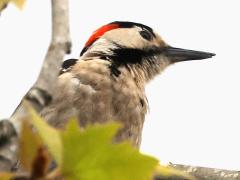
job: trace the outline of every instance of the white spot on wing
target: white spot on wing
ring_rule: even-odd
[[[77,78],[73,78],[72,77],[71,82],[74,86],[79,86],[80,84],[80,80]]]

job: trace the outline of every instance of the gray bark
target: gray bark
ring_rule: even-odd
[[[25,107],[23,105],[23,101],[27,101],[39,112],[44,106],[48,104],[53,93],[54,88],[58,75],[61,64],[66,53],[70,53],[71,45],[69,29],[69,17],[68,0],[52,0],[52,39],[49,47],[39,75],[36,82],[33,86],[25,96],[20,104],[14,112],[10,119],[13,123],[17,131],[20,129],[21,119],[25,118],[27,114]]]
[[[27,116],[27,112],[25,107],[23,106],[23,102],[26,101],[35,108],[38,113],[46,105],[50,102],[51,98],[58,75],[60,67],[64,58],[65,54],[70,53],[71,45],[69,29],[69,17],[68,0],[52,0],[52,38],[47,53],[43,62],[42,68],[36,82],[33,86],[23,98],[21,102],[14,112],[9,120],[4,120],[0,121],[0,171],[10,171],[14,167],[16,163],[17,138],[17,132],[19,132],[21,125],[21,120]]]
[[[169,166],[179,170],[185,172],[191,176],[193,176],[188,178],[181,176],[167,176],[155,175],[154,180],[187,180],[185,179],[192,180],[240,180],[240,173],[239,171],[235,171],[219,169],[214,168],[200,167],[191,166],[187,165],[175,164],[170,164]]]
[[[188,173],[195,177],[196,179],[201,180],[240,180],[240,171],[235,171],[212,168],[202,167],[197,167],[186,165],[175,164],[171,164],[170,166],[180,170]]]

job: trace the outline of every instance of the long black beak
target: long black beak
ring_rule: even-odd
[[[165,48],[163,52],[172,62],[172,63],[184,61],[195,60],[200,60],[210,58],[216,55],[213,53],[199,51],[183,49],[179,48],[176,48],[174,47],[169,46]]]

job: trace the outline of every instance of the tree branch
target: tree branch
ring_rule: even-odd
[[[233,171],[220,169],[203,167],[198,167],[186,165],[174,164],[170,164],[170,166],[180,170],[188,173],[195,177],[198,180],[239,180],[240,178],[240,172],[238,171]]]
[[[49,47],[39,75],[36,82],[32,88],[28,92],[25,96],[20,104],[14,112],[10,119],[10,120],[14,125],[18,132],[21,123],[20,120],[27,116],[27,112],[22,103],[25,100],[29,102],[38,112],[45,106],[49,103],[51,99],[51,95],[52,95],[55,88],[54,87],[56,83],[60,67],[64,58],[65,54],[70,53],[71,45],[69,29],[69,17],[68,0],[52,0],[52,39]]]
[[[68,0],[52,0],[52,23],[53,21],[52,28],[52,40],[50,45],[39,76],[34,86],[42,89],[47,91],[50,94],[52,94],[54,89],[55,83],[58,76],[59,70],[60,67],[65,54],[70,52],[71,44],[70,40],[69,25],[69,19]]]
[[[28,101],[36,110],[38,112],[51,101],[51,96],[54,92],[54,87],[56,83],[60,67],[64,58],[65,54],[70,53],[71,45],[69,29],[69,11],[68,0],[51,0],[52,14],[52,38],[39,75],[36,82],[33,86],[23,98],[21,102],[14,112],[9,120],[0,121],[0,170],[11,170],[11,169],[16,161],[17,137],[16,131],[19,132],[21,125],[21,120],[27,116],[27,111],[23,105],[23,101]]]

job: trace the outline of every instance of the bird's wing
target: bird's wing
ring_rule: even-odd
[[[88,114],[93,114],[94,111],[99,112],[103,106],[102,104],[109,104],[108,100],[109,102],[111,92],[109,92],[111,89],[110,70],[109,66],[110,62],[99,59],[95,59],[90,61],[86,61],[82,59],[77,60],[75,59],[71,59],[64,62],[62,66],[62,70],[60,74],[58,79],[56,88],[54,93],[52,102],[45,108],[40,112],[41,116],[47,120],[51,124],[58,127],[63,127],[68,120],[73,117],[78,116],[79,112],[81,112],[85,120],[93,119],[95,117],[89,117]],[[107,108],[104,106],[105,110]]]

